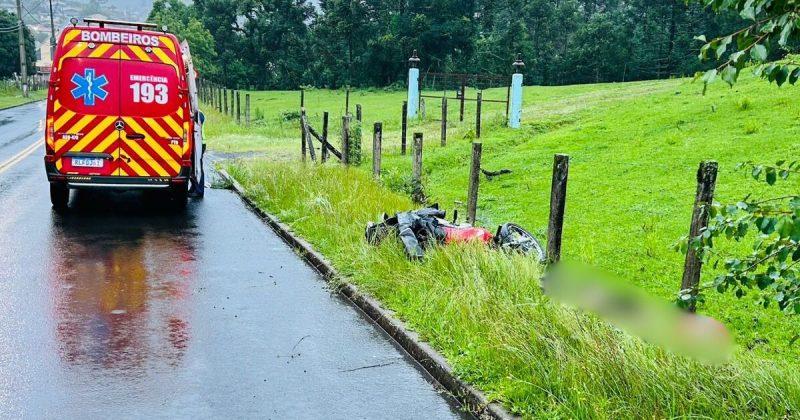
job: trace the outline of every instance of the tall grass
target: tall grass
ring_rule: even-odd
[[[782,362],[765,362],[744,350],[738,351],[733,361],[725,366],[708,366],[671,354],[628,335],[591,316],[552,303],[539,289],[540,267],[530,259],[495,252],[476,246],[460,246],[434,250],[420,263],[408,262],[398,241],[389,241],[378,247],[367,246],[362,236],[365,223],[383,213],[413,208],[408,199],[390,192],[361,171],[332,166],[317,167],[256,161],[242,161],[229,165],[228,170],[242,183],[256,204],[278,216],[329,258],[341,273],[383,302],[451,361],[458,375],[487,392],[491,398],[504,403],[514,413],[529,418],[661,418],[684,417],[721,418],[780,418],[800,415],[800,378]]]

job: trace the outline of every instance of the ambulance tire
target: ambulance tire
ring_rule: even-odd
[[[58,211],[65,210],[68,208],[69,195],[70,191],[67,185],[62,183],[50,183],[50,196],[52,205],[54,209]]]
[[[175,209],[179,211],[185,209],[187,205],[189,192],[185,185],[181,187],[179,183],[179,186],[172,188],[171,193],[172,203]]]

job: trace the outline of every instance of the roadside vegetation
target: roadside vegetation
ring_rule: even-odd
[[[721,162],[716,201],[733,202],[763,190],[734,169],[738,163],[749,160],[770,162],[785,158],[800,130],[796,116],[800,113],[793,88],[779,88],[745,77],[733,90],[723,85],[710,86],[706,96],[701,96],[702,86],[685,79],[624,84],[526,88],[523,128],[517,131],[502,128],[502,109],[485,108],[483,167],[489,170],[510,169],[514,173],[481,183],[478,222],[491,227],[510,220],[523,225],[543,240],[546,234],[552,157],[556,153],[569,153],[572,159],[564,237],[564,259],[598,266],[665,300],[674,300],[680,289],[683,257],[673,246],[688,233],[695,188],[695,173],[701,159],[715,159]],[[208,128],[210,151],[263,152],[262,160],[297,160],[300,154],[298,121],[281,121],[284,114],[298,111],[299,92],[252,93],[265,118],[248,131],[211,110]],[[740,346],[761,357],[796,364],[800,349],[791,342],[800,332],[795,318],[785,316],[774,307],[764,310],[751,295],[743,298],[709,293],[699,312],[718,318],[730,328]],[[457,107],[451,106],[451,126],[446,149],[439,146],[439,122],[419,121],[408,130],[425,132],[424,183],[429,200],[464,214],[474,111],[469,106],[465,124],[458,123]],[[385,121],[383,185],[399,193],[409,190],[411,159],[399,155],[399,108],[403,99],[402,92],[353,92],[350,104],[364,104],[364,164],[359,168],[366,173],[371,169],[371,121]],[[324,110],[331,111],[332,141],[337,145],[344,104],[343,92],[307,91],[305,100],[315,128],[320,128],[317,117]],[[777,187],[780,192],[788,193],[797,187],[792,180]],[[711,266],[705,268],[703,280],[711,280],[716,273]],[[409,209],[411,205],[385,209],[390,212]],[[429,118],[439,110],[429,105]]]
[[[365,171],[332,165],[316,166],[251,159],[227,164],[229,172],[244,185],[250,198],[263,208],[277,216],[329,258],[341,273],[385,304],[451,361],[460,377],[479,387],[514,413],[530,418],[661,418],[699,415],[715,418],[773,418],[795,415],[800,408],[800,380],[786,363],[765,361],[741,347],[731,363],[717,367],[703,365],[650,346],[588,315],[562,307],[543,296],[539,288],[540,266],[530,259],[471,246],[459,246],[431,251],[423,263],[408,262],[398,241],[390,241],[373,248],[362,239],[365,224],[383,213],[414,207],[407,197],[376,183]]]
[[[21,91],[19,89],[8,87],[0,82],[0,110],[38,100],[43,100],[46,96],[46,92],[42,91],[30,92],[29,98],[24,98]]]

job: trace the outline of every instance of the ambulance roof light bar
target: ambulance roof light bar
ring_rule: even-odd
[[[140,31],[145,29],[156,30],[158,29],[158,25],[153,23],[133,22],[120,21],[88,18],[84,18],[83,21],[89,25],[93,24],[97,24],[99,28],[105,28],[106,25],[136,27]]]

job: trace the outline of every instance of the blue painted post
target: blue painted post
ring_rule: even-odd
[[[523,77],[522,70],[524,67],[524,63],[521,58],[521,55],[518,54],[517,59],[513,64],[515,71],[512,77],[511,88],[511,95],[510,99],[511,103],[510,108],[510,114],[508,118],[510,128],[517,129],[521,128],[522,99],[523,87]]]
[[[417,50],[414,50],[412,56],[409,60],[408,98],[407,115],[408,119],[416,119],[418,115],[419,103],[419,77],[420,73],[419,66],[420,60],[417,54]]]

